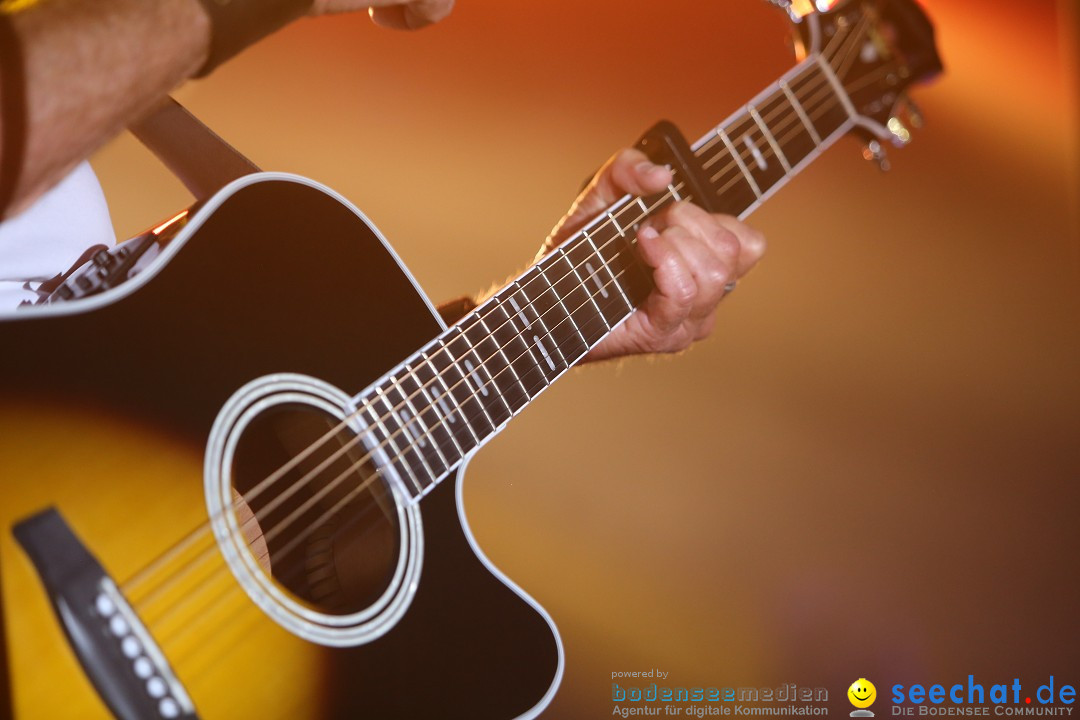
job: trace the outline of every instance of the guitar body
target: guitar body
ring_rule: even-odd
[[[0,575],[14,709],[17,717],[97,717],[109,715],[60,628],[34,567],[9,532],[14,522],[52,505],[119,584],[206,520],[203,460],[216,416],[236,390],[256,377],[289,372],[315,377],[352,395],[362,390],[443,329],[442,323],[396,257],[356,210],[324,188],[292,176],[261,174],[234,183],[196,213],[150,269],[117,289],[89,299],[13,313],[0,319]],[[267,617],[224,572],[222,590],[185,609],[185,592],[179,592],[170,627],[161,635],[147,622],[201,717],[532,717],[548,704],[562,675],[562,645],[548,615],[493,568],[474,545],[461,506],[462,467],[419,502],[423,533],[423,563],[415,593],[400,619],[382,636],[355,647],[329,647],[302,639]]]

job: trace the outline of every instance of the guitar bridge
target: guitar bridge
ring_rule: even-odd
[[[102,699],[116,717],[125,720],[153,718],[197,719],[193,704],[150,634],[103,567],[76,536],[57,510],[50,508],[16,524],[13,530],[16,539],[28,554],[44,585],[57,616],[77,658]]]

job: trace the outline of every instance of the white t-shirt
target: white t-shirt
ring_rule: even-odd
[[[90,247],[100,243],[111,247],[116,241],[106,201],[100,185],[88,162],[83,162],[64,179],[45,194],[32,206],[18,215],[0,223],[0,313],[14,309],[24,300],[35,301],[39,298],[33,291],[40,283],[66,271]]]

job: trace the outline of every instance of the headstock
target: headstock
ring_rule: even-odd
[[[906,91],[915,83],[927,80],[942,71],[943,66],[935,44],[933,25],[914,0],[770,0],[786,9],[794,22],[796,50],[801,59],[811,54],[819,54],[832,68],[860,116],[856,132],[868,142],[864,156],[879,163],[886,170],[888,166],[881,143],[887,141],[900,147],[911,140],[911,129],[921,127],[922,119]]]

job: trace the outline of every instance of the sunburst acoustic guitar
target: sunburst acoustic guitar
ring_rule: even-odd
[[[274,173],[249,174],[143,236],[96,256],[43,304],[0,315],[0,564],[12,707],[17,717],[226,718],[251,717],[488,718],[534,717],[550,703],[564,670],[563,648],[552,617],[486,560],[470,533],[461,497],[465,466],[477,450],[627,317],[649,293],[651,280],[635,253],[635,228],[653,213],[680,199],[744,218],[842,136],[855,132],[875,155],[886,142],[904,144],[908,131],[898,118],[908,86],[941,70],[929,21],[912,0],[848,0],[829,10],[790,11],[800,51],[799,64],[692,145],[670,123],[658,123],[639,143],[654,160],[672,166],[676,180],[657,197],[623,197],[568,241],[452,326],[446,327],[383,238],[349,201],[309,179]]]

